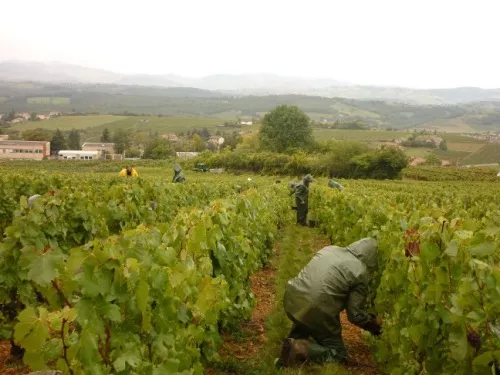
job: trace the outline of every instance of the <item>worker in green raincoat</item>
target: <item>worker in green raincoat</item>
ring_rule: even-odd
[[[181,169],[180,165],[176,164],[174,167],[174,173],[173,182],[176,183],[181,183],[185,182],[185,178],[182,173],[182,167]]]
[[[297,223],[304,226],[307,224],[308,203],[309,189],[309,185],[313,180],[312,176],[308,173],[301,182],[291,185],[291,194],[295,194],[297,214]]]
[[[298,275],[287,283],[284,298],[284,308],[293,325],[288,337],[283,341],[281,353],[278,365],[287,367],[297,363],[309,360],[316,363],[333,362],[347,363],[348,354],[343,342],[341,333],[340,312],[346,310],[349,321],[359,327],[375,335],[379,335],[381,331],[381,321],[373,315],[369,314],[365,308],[369,279],[377,266],[377,241],[372,238],[364,238],[346,247],[328,246],[316,253],[312,259]],[[308,341],[309,336],[314,339],[314,343]]]
[[[334,175],[333,171],[332,171],[329,173],[329,177],[330,179],[328,183],[328,187],[337,189],[341,191],[344,190],[344,187],[339,183],[333,179]]]

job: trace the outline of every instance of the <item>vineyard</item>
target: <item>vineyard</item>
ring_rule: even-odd
[[[219,360],[218,350],[223,340],[221,332],[235,330],[249,318],[257,301],[249,285],[251,276],[271,262],[284,228],[293,229],[291,203],[287,184],[268,177],[232,177],[188,175],[186,184],[173,184],[155,172],[133,180],[97,173],[74,173],[68,170],[32,173],[4,168],[0,182],[0,229],[4,234],[0,247],[0,339],[11,341],[14,350],[32,370],[58,369],[67,374],[201,374]],[[379,268],[371,284],[371,309],[384,320],[382,336],[376,339],[366,335],[379,374],[490,374],[500,359],[500,279],[499,257],[500,223],[498,184],[493,182],[342,181],[346,189],[341,192],[327,188],[325,180],[317,180],[311,190],[309,216],[333,244],[345,245],[370,235],[378,240]],[[265,351],[272,358],[279,352],[279,341],[272,339]],[[27,197],[40,194],[31,206]],[[278,255],[291,264],[285,252]],[[276,310],[281,310],[281,301],[277,300]]]

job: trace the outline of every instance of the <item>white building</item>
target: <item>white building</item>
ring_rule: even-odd
[[[100,157],[100,152],[98,151],[94,151],[72,150],[60,150],[58,153],[59,159],[66,160],[98,160]]]
[[[186,160],[194,158],[200,154],[197,152],[176,152],[176,156],[179,158]]]

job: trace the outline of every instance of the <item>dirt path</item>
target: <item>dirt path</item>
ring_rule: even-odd
[[[30,373],[29,369],[20,362],[11,363],[10,354],[11,345],[9,341],[0,341],[0,375],[22,375]]]
[[[315,230],[307,228],[297,228],[293,226],[284,231],[282,240],[276,244],[274,257],[269,267],[253,275],[251,279],[252,291],[256,298],[257,304],[253,311],[249,322],[242,323],[241,330],[235,333],[228,333],[223,336],[224,341],[219,352],[223,361],[217,367],[207,370],[207,375],[238,374],[268,374],[279,373],[274,367],[274,359],[279,353],[280,341],[287,333],[290,323],[283,312],[281,302],[286,280],[294,276],[309,260],[316,251],[329,244],[328,239]],[[362,335],[362,330],[348,322],[345,311],[341,315],[343,331],[343,337],[351,358],[368,367],[348,367],[342,368],[338,365],[322,366],[307,366],[297,370],[286,370],[285,374],[308,374],[323,375],[335,373],[344,375],[376,375],[377,371],[373,367],[370,350]]]

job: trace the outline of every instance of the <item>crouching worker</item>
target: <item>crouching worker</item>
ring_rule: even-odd
[[[298,275],[287,283],[284,299],[284,308],[293,325],[288,337],[282,342],[281,355],[276,365],[286,367],[307,361],[316,363],[333,362],[348,363],[348,354],[343,342],[341,332],[340,313],[345,309],[350,322],[374,335],[379,335],[381,331],[381,321],[366,311],[365,306],[369,279],[377,265],[377,244],[374,238],[364,238],[344,248],[336,246],[328,246],[319,251]],[[314,339],[313,343],[307,339]]]
[[[182,169],[180,166],[181,165],[176,164],[174,167],[174,173],[173,182],[176,183],[184,183],[185,181],[185,177],[183,176]]]

